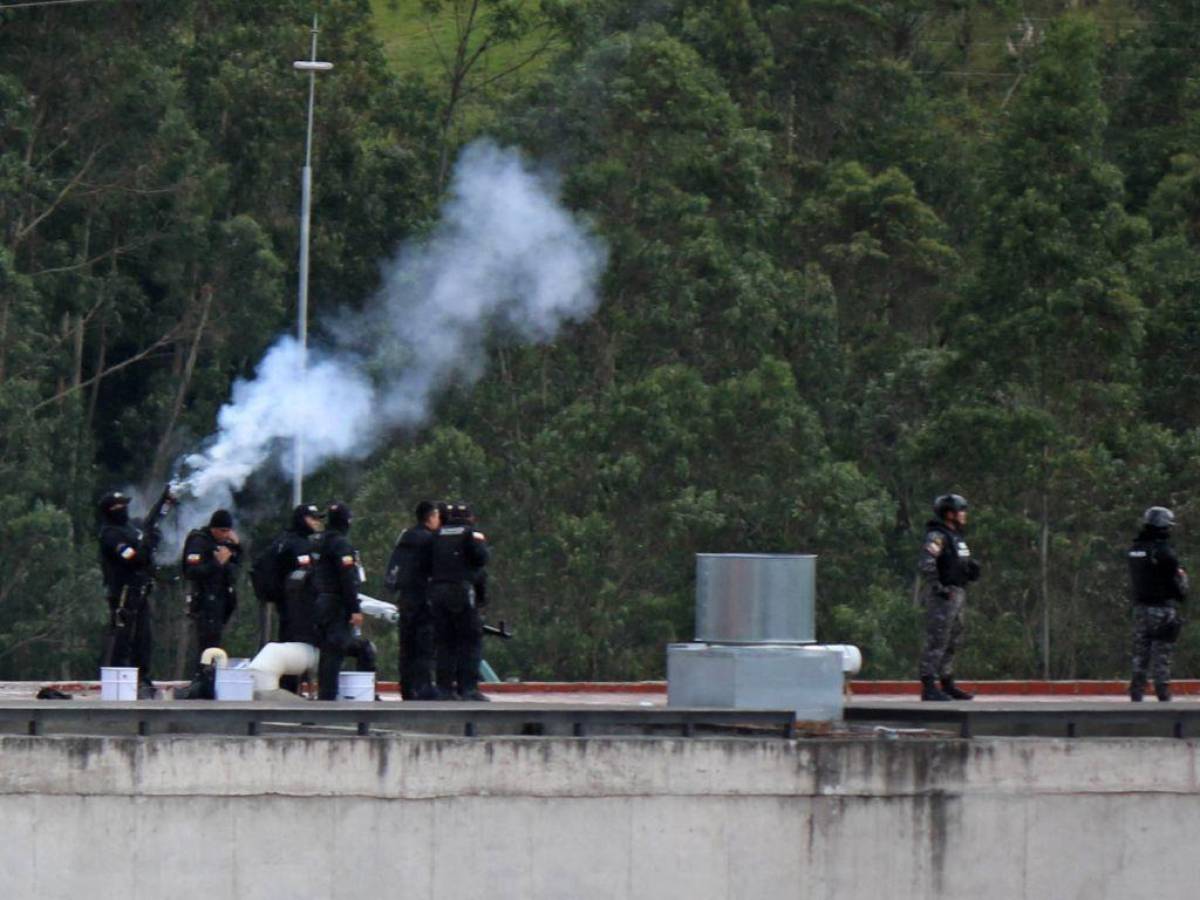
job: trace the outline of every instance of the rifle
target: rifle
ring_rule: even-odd
[[[150,553],[150,576],[145,582],[132,587],[140,595],[136,598],[144,603],[147,595],[157,574],[153,564],[153,553],[161,537],[159,525],[177,501],[172,484],[168,482],[160,495],[143,520],[142,529],[149,538],[147,542]],[[111,666],[119,635],[127,626],[127,614],[126,605],[129,600],[130,585],[126,585],[121,592],[117,606],[112,612],[112,620],[105,638],[105,643],[102,654],[102,666]],[[132,645],[133,639],[132,635],[127,642]]]
[[[173,483],[168,482],[160,495],[143,519],[142,529],[151,539],[151,548],[156,548],[157,544],[161,538],[160,525],[177,501]]]
[[[485,634],[496,636],[502,639],[508,640],[514,636],[512,632],[506,629],[506,623],[501,619],[498,627],[487,624],[483,624],[482,629]]]

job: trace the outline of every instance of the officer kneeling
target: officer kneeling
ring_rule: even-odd
[[[483,632],[476,589],[490,556],[485,536],[472,528],[472,512],[462,504],[445,507],[442,526],[432,544],[429,597],[433,615],[436,647],[436,681],[441,698],[480,701],[488,700],[478,689]]]
[[[1128,553],[1132,586],[1133,626],[1132,676],[1129,690],[1131,701],[1142,702],[1148,669],[1153,679],[1156,695],[1160,701],[1170,701],[1170,659],[1183,622],[1176,605],[1185,599],[1188,585],[1187,576],[1169,542],[1170,533],[1176,519],[1170,509],[1155,506],[1146,510],[1143,516],[1143,525]]]

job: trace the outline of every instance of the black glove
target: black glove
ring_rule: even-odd
[[[967,561],[967,576],[969,581],[972,582],[976,581],[980,578],[981,572],[981,566],[978,561],[972,558]]]

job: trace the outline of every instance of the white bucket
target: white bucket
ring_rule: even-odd
[[[254,699],[254,684],[253,673],[247,668],[236,668],[220,667],[215,670],[215,696],[217,700],[232,701],[249,701]]]
[[[341,671],[339,675],[338,684],[338,700],[362,702],[373,702],[375,698],[375,672]]]
[[[138,667],[101,667],[101,700],[110,701],[128,701],[137,700],[138,676]]]

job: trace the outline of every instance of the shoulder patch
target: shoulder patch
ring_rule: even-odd
[[[310,565],[312,560],[310,554],[305,554],[297,557],[297,561],[298,565],[302,567],[306,567]]]
[[[346,568],[353,567],[357,564],[353,555],[343,555],[341,558],[341,565]]]
[[[128,545],[124,545],[119,551],[119,554],[123,560],[132,560],[136,555],[134,548]]]
[[[944,536],[937,532],[930,532],[926,537],[926,542],[923,549],[932,556],[936,556],[941,553],[945,542]]]
[[[482,533],[478,532],[474,532],[474,539],[481,541],[486,541],[486,536]]]
[[[197,553],[191,553],[187,555],[186,562],[189,564],[198,564],[201,560],[201,555]]]

